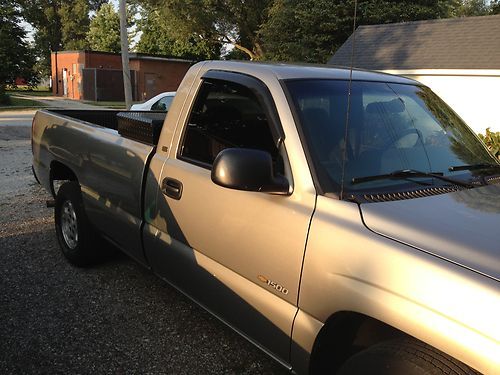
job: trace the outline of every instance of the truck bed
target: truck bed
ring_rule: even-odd
[[[53,181],[59,179],[76,179],[81,186],[83,200],[87,215],[98,231],[103,233],[124,250],[141,248],[140,239],[140,230],[143,219],[143,189],[150,156],[154,153],[155,145],[133,139],[129,136],[122,136],[118,130],[119,126],[118,115],[121,111],[107,110],[98,111],[72,110],[41,110],[35,115],[32,133],[33,161],[34,170],[42,185],[53,192]],[[149,113],[137,111],[129,113]]]
[[[112,110],[50,110],[50,112],[61,116],[80,120],[87,123],[118,131],[119,134],[127,138],[133,139],[147,144],[156,145],[158,141],[167,112],[159,111],[134,111]]]

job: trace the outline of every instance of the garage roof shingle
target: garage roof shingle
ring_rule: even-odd
[[[433,20],[379,25],[361,26],[357,28],[355,38],[354,67],[377,70],[432,69],[500,69],[500,15]],[[329,61],[329,64],[347,66],[351,65],[352,34]]]

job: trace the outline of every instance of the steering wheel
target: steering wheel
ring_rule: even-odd
[[[386,149],[391,148],[412,148],[417,144],[419,139],[423,144],[423,138],[421,133],[419,129],[413,128],[408,128],[397,132],[397,138],[389,140],[384,146]],[[416,134],[417,137],[414,142],[408,142],[408,135]],[[410,145],[405,145],[406,142],[413,144]]]

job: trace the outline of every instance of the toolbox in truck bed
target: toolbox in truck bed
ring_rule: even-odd
[[[147,112],[121,112],[117,113],[117,124],[119,134],[125,137],[149,144],[156,145],[158,142],[163,124],[167,112],[153,112],[149,111]]]

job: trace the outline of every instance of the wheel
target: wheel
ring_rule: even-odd
[[[340,369],[338,375],[398,375],[402,374],[409,375],[440,375],[444,374],[455,375],[478,374],[475,371],[464,364],[442,352],[418,340],[405,338],[392,340],[380,343],[360,352],[348,359]]]
[[[77,182],[66,182],[60,187],[56,197],[54,214],[55,216],[55,226],[58,243],[64,255],[69,261],[73,265],[81,267],[87,266],[94,263],[99,260],[100,254],[99,255],[100,240],[88,220],[83,205],[80,187]]]

